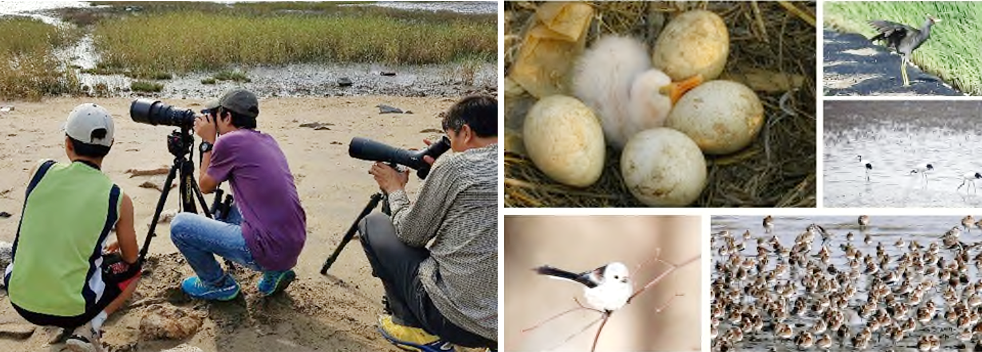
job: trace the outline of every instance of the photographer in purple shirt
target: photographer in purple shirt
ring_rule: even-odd
[[[238,283],[226,273],[215,259],[217,255],[243,266],[264,273],[258,284],[258,291],[266,297],[286,288],[297,277],[293,270],[306,238],[306,217],[298,197],[294,180],[285,156],[276,141],[269,135],[256,130],[256,119],[259,113],[257,97],[249,91],[234,89],[208,105],[195,122],[195,132],[202,140],[199,150],[202,156],[199,184],[203,193],[212,193],[221,182],[229,181],[236,201],[220,221],[192,213],[180,213],[171,221],[171,239],[197,274],[182,281],[182,290],[193,298],[225,301],[233,299],[241,292]]]

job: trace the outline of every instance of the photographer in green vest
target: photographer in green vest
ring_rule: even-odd
[[[78,105],[69,115],[65,127],[65,150],[70,163],[42,160],[31,173],[19,226],[13,246],[13,262],[5,269],[4,282],[13,308],[26,320],[36,325],[60,327],[72,333],[65,344],[71,351],[101,351],[100,330],[102,323],[131,296],[139,278],[138,248],[134,226],[133,201],[101,171],[103,159],[112,148],[114,132],[112,117],[107,110],[95,104]]]

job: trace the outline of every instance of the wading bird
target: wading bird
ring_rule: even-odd
[[[927,181],[927,172],[935,170],[932,164],[930,163],[924,163],[926,164],[921,164],[916,166],[915,168],[911,170],[910,174],[913,174],[917,173],[921,175],[926,185]]]
[[[867,181],[871,180],[870,179],[869,174],[870,170],[872,170],[872,162],[869,160],[863,160],[861,155],[858,155],[857,157],[859,161],[864,167],[866,171]]]
[[[941,20],[928,15],[922,27],[918,29],[903,24],[882,20],[872,20],[868,23],[879,33],[870,39],[871,43],[880,40],[885,42],[887,47],[895,49],[902,56],[901,70],[904,86],[909,86],[909,82],[906,70],[906,66],[910,61],[912,57],[912,52],[924,43],[930,36],[930,32],[931,26]]]
[[[972,188],[976,188],[975,180],[982,179],[982,173],[974,172],[970,172],[963,174],[963,181],[961,185],[956,189],[958,190],[967,184],[970,186],[966,188],[967,192]]]

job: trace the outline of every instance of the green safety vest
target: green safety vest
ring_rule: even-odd
[[[67,317],[79,316],[101,299],[106,286],[101,273],[102,254],[108,234],[116,227],[121,201],[121,190],[101,171],[81,162],[59,163],[49,160],[41,164],[29,183],[19,227],[13,247],[13,262],[7,267],[4,278],[11,302],[21,308],[35,313]]]

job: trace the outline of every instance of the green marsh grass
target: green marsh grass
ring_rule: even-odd
[[[880,19],[905,24],[919,29],[925,21],[927,14],[943,20],[931,28],[931,38],[914,52],[913,61],[925,71],[936,75],[963,92],[973,95],[982,95],[982,51],[979,44],[982,40],[982,7],[974,2],[894,2],[828,2],[824,4],[825,25],[846,31],[859,33],[869,38],[876,34],[867,22],[874,19]],[[898,78],[900,73],[897,66]]]
[[[70,68],[67,72],[53,54],[55,49],[69,44],[78,39],[78,33],[44,23],[39,20],[20,17],[0,17],[0,56],[0,98],[38,100],[43,96],[77,92],[80,88],[78,78]]]
[[[245,72],[229,70],[224,70],[219,72],[212,77],[213,80],[223,81],[246,82],[252,82],[247,76]]]
[[[181,72],[222,69],[232,64],[248,65],[278,65],[294,63],[339,63],[372,62],[395,64],[433,64],[450,63],[463,58],[478,57],[488,62],[495,60],[497,51],[497,27],[494,20],[452,20],[439,14],[426,14],[433,19],[414,19],[409,15],[404,18],[384,15],[392,11],[370,11],[352,7],[333,14],[278,13],[263,15],[255,15],[238,11],[214,12],[207,13],[190,10],[173,11],[150,14],[138,13],[110,21],[99,21],[93,29],[95,45],[106,65],[143,69]]]
[[[133,81],[130,87],[132,91],[137,92],[160,92],[163,88],[163,84],[147,81]]]

